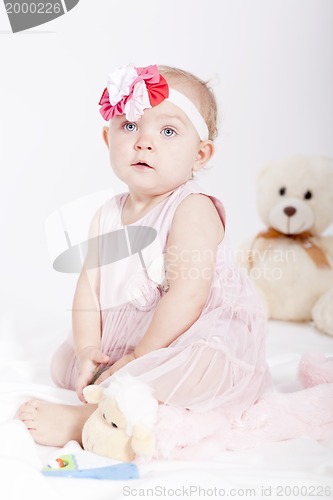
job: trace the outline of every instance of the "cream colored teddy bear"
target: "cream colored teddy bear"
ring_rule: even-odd
[[[260,292],[269,318],[280,320],[301,321],[313,320],[316,327],[327,334],[333,335],[333,235],[322,235],[333,221],[333,159],[298,155],[266,166],[258,176],[257,189],[257,201],[259,213],[267,228],[250,241],[238,254],[241,258],[241,264],[245,266]]]

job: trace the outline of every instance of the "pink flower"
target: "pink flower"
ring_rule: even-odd
[[[169,93],[168,85],[165,79],[159,74],[156,64],[141,68],[136,68],[132,65],[119,67],[109,75],[107,87],[103,93],[99,103],[101,106],[100,112],[105,120],[110,120],[116,115],[120,115],[125,114],[128,121],[137,121],[142,115],[145,109],[149,108],[158,104],[168,97]]]

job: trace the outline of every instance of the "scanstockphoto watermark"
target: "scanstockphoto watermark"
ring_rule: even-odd
[[[230,497],[239,498],[241,497],[246,498],[250,497],[255,498],[257,493],[255,488],[246,489],[240,488],[235,488],[227,489],[214,486],[215,487],[204,487],[196,485],[185,486],[181,486],[173,488],[160,485],[158,485],[152,488],[134,488],[130,486],[124,486],[122,491],[123,497],[134,498],[138,497],[139,498],[184,498],[217,498]]]
[[[288,262],[295,262],[296,258],[296,254],[293,249],[285,250],[281,250],[273,247],[269,247],[265,250],[261,250],[251,249],[252,250],[235,249],[233,252],[233,256],[235,260],[244,262],[243,261],[247,260],[248,262],[257,263],[270,262],[268,263],[282,264]]]
[[[4,0],[5,7],[13,33],[20,32],[49,22],[65,14],[74,8],[79,2],[79,0],[18,0],[10,1]]]
[[[296,252],[292,249],[286,250],[282,250],[269,247],[262,251],[252,249],[250,250],[237,249],[232,252],[234,261],[237,262],[246,267],[248,273],[252,280],[256,281],[260,280],[275,281],[282,280],[284,269],[288,269],[289,266],[293,266],[296,261]]]
[[[262,485],[255,488],[238,488],[204,487],[197,485],[181,486],[172,488],[167,486],[157,485],[151,488],[147,487],[137,488],[129,486],[124,486],[122,492],[123,497],[128,498],[209,498],[270,498],[300,498],[307,499],[332,498],[333,488],[332,484],[314,485],[309,485],[292,484],[288,485],[276,485],[272,486],[266,485]]]
[[[167,267],[168,277],[171,281],[180,278],[183,280],[187,279],[194,280],[201,278],[204,279],[211,279],[211,270],[216,261],[216,254],[210,249],[180,249],[174,245],[168,247],[167,258]]]
[[[255,281],[261,279],[273,281],[282,279],[283,275],[283,268],[286,264],[295,263],[296,257],[294,250],[283,251],[274,249],[269,249],[263,252],[259,252],[254,250],[248,251],[238,249],[234,250],[229,250],[222,260],[226,263],[234,263],[230,266],[224,265],[221,271],[221,278],[223,282],[231,282],[243,272],[242,266],[246,267],[249,275]],[[180,275],[182,279],[196,279],[201,278],[206,279],[210,278],[212,266],[216,265],[216,252],[209,249],[195,250],[184,249],[180,250],[175,246],[168,247],[168,262],[167,271],[170,279],[177,279]],[[235,265],[237,262],[239,266]]]

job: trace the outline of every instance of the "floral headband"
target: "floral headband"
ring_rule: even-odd
[[[201,140],[207,140],[209,136],[208,127],[203,117],[193,102],[180,92],[174,89],[169,88],[168,84],[164,77],[160,74],[156,65],[152,65],[145,67],[135,67],[132,64],[120,67],[113,71],[108,77],[108,83],[99,102],[101,113],[104,119],[108,121],[117,115],[125,114],[128,121],[137,121],[143,114],[145,109],[153,107],[166,100],[176,105],[184,111],[196,129]]]

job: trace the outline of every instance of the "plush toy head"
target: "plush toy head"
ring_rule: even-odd
[[[100,455],[123,461],[131,461],[137,456],[152,456],[155,445],[155,440],[153,428],[156,421],[158,404],[151,391],[150,387],[139,380],[124,373],[122,374],[115,374],[107,388],[97,385],[87,386],[84,390],[85,399],[89,403],[98,403],[98,407],[85,423],[82,434],[82,442],[85,449]]]
[[[272,227],[283,234],[298,234],[308,230],[315,235],[323,232],[333,221],[333,160],[328,158],[297,155],[278,162],[267,165],[262,171],[258,178],[257,200],[259,213],[265,225]]]

